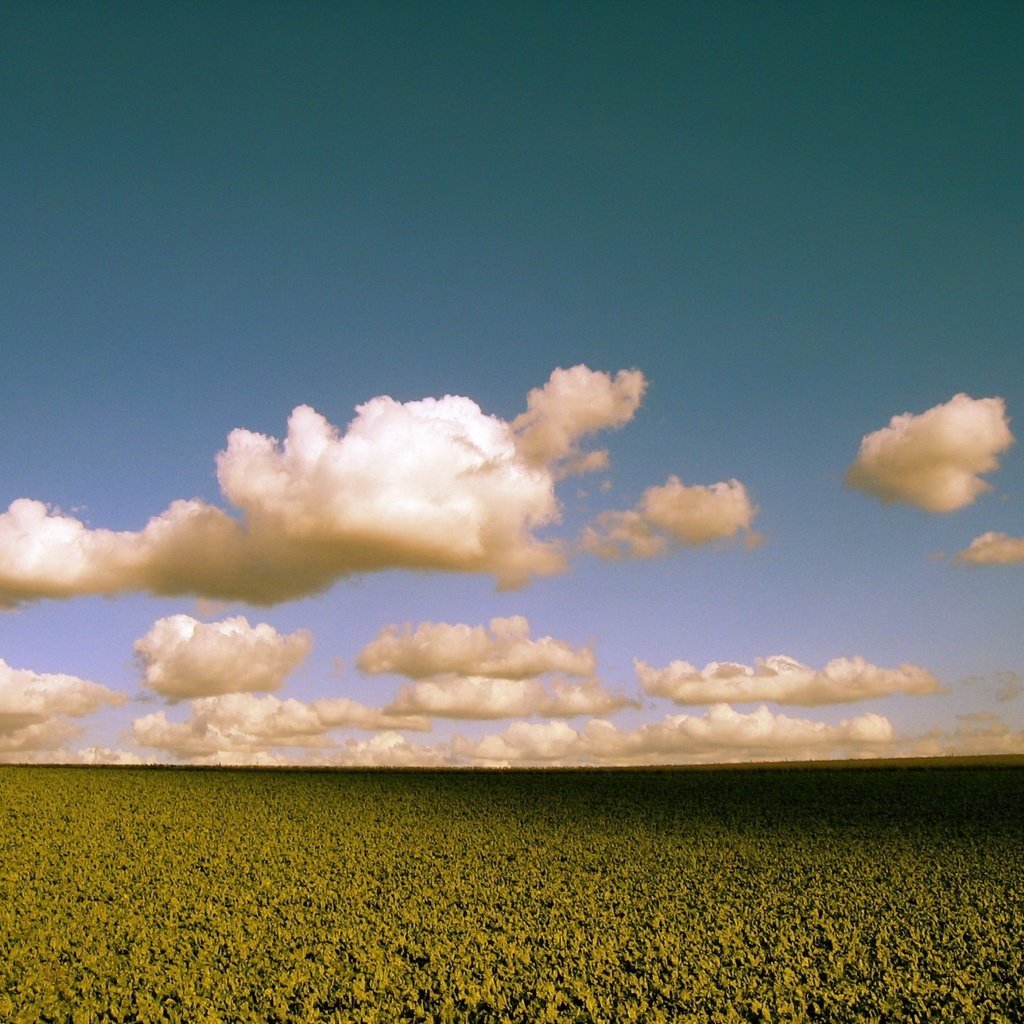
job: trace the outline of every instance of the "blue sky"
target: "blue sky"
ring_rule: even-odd
[[[1015,5],[491,4],[115,4],[9,5],[0,16],[0,252],[0,425],[0,660],[0,759],[550,764],[1024,751],[1022,606],[1024,465],[1013,439],[1024,404],[1022,198],[1024,72],[1017,53],[1024,15]],[[258,462],[226,458],[250,504],[234,502],[217,470],[233,430],[284,440],[293,409],[309,405],[326,420],[326,448],[341,453],[359,406],[381,409],[391,397],[392,425],[369,428],[363,469],[303,467],[268,441]],[[144,529],[181,499],[200,503],[227,538],[207,549],[184,527],[167,554]],[[461,395],[479,410],[457,423],[491,431],[472,472],[456,465],[469,444],[438,405],[418,419],[409,403]],[[501,589],[498,564],[558,544],[563,563]],[[249,603],[256,571],[276,585],[290,572],[308,592]],[[405,675],[374,660],[381,630],[405,651]],[[845,475],[871,434],[883,451],[854,487]],[[227,600],[210,581],[230,554],[237,585]],[[991,531],[985,565],[955,556]],[[607,449],[605,466],[573,473],[575,456]],[[939,509],[949,473],[968,489]],[[635,658],[660,674],[644,685]],[[380,526],[372,542],[352,518]]]

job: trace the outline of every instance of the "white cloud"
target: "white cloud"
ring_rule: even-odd
[[[887,427],[867,435],[862,439],[857,457],[846,473],[846,484],[879,498],[886,503],[899,502],[917,506],[931,512],[948,512],[965,507],[992,487],[979,476],[998,468],[998,456],[1014,442],[1002,397],[975,399],[963,393],[919,415],[907,413],[893,417]]]
[[[608,692],[594,676],[598,664],[590,646],[577,647],[549,636],[532,640],[528,620],[521,616],[492,619],[489,626],[424,622],[413,628],[411,624],[385,627],[359,654],[356,662],[362,671],[372,674],[396,673],[414,681],[403,687],[385,710],[394,715],[416,714],[465,719],[487,719],[528,716],[538,714],[556,717],[605,713],[636,703],[623,696]]]
[[[395,673],[416,680],[444,674],[510,679],[526,679],[549,671],[581,676],[592,675],[596,669],[596,659],[590,646],[576,647],[548,636],[531,640],[528,620],[523,615],[492,619],[488,626],[424,622],[413,628],[411,623],[387,626],[358,654],[357,663],[360,670],[372,674]]]
[[[502,732],[475,740],[458,737],[453,741],[453,752],[459,757],[490,764],[541,763],[578,764],[596,763],[621,764],[725,762],[773,759],[802,759],[861,755],[880,752],[893,742],[892,723],[878,714],[867,714],[833,724],[790,717],[772,712],[763,706],[750,713],[739,712],[724,704],[717,704],[701,716],[676,715],[626,731],[603,719],[592,719],[579,731],[562,722],[515,722]]]
[[[685,485],[677,476],[670,476],[664,485],[649,487],[635,508],[625,511],[607,511],[598,516],[596,523],[585,530],[582,541],[583,548],[601,557],[611,559],[623,557],[644,558],[660,556],[676,545],[696,546],[733,537],[742,531],[749,531],[758,510],[751,502],[743,484],[736,480],[708,485]],[[756,535],[748,534],[748,540],[756,544]]]
[[[282,700],[272,695],[257,697],[249,693],[238,693],[190,700],[188,718],[181,722],[170,722],[163,710],[135,719],[131,735],[138,746],[164,751],[179,759],[246,757],[262,754],[275,757],[274,748],[330,747],[332,743],[327,733],[336,728],[356,728],[368,730],[401,729],[426,730],[430,724],[422,718],[398,718],[347,698],[322,699],[306,703],[293,699]]]
[[[344,433],[307,405],[293,410],[284,441],[243,429],[233,430],[216,463],[223,496],[241,512],[241,519],[199,500],[178,500],[136,532],[95,529],[38,501],[18,498],[0,517],[0,608],[40,599],[136,591],[268,604],[320,592],[343,576],[394,568],[488,573],[504,587],[521,586],[533,576],[561,572],[566,566],[562,544],[537,538],[535,531],[558,521],[561,509],[555,494],[555,479],[604,458],[581,452],[577,444],[587,433],[624,424],[634,413],[646,384],[638,371],[623,371],[614,377],[579,366],[554,372],[547,385],[530,393],[528,411],[511,423],[486,414],[469,398],[455,396],[404,403],[382,396],[361,405]]]
[[[248,691],[270,691],[279,689],[285,677],[304,660],[311,647],[312,639],[308,631],[302,630],[284,636],[265,622],[252,627],[245,617],[238,616],[207,624],[182,613],[157,620],[145,636],[135,642],[134,647],[147,686],[170,698],[187,698]]]
[[[417,714],[449,718],[486,719],[528,716],[536,710],[544,696],[542,688],[538,682],[509,679],[451,676],[418,681],[403,687],[385,710],[394,715]]]
[[[518,448],[527,464],[537,467],[557,466],[559,476],[604,469],[608,462],[607,451],[581,452],[577,444],[581,438],[599,431],[621,427],[632,419],[642,400],[648,383],[639,370],[622,370],[615,377],[578,365],[568,369],[556,369],[543,387],[530,390],[527,401],[528,409],[511,423]]]
[[[322,755],[312,757],[309,763],[343,766],[391,767],[433,767],[449,763],[450,759],[444,748],[413,743],[396,731],[383,731],[363,740],[349,739],[341,747]]]
[[[456,737],[451,747],[456,756],[490,764],[541,763],[565,762],[569,760],[583,760],[584,754],[580,733],[563,721],[533,722],[519,722],[511,723],[502,733],[489,735],[478,740]]]
[[[8,760],[21,758],[11,756],[28,752],[54,750],[79,733],[79,729],[72,719],[79,719],[94,713],[105,707],[123,704],[125,697],[97,683],[66,674],[45,674],[11,667],[0,658],[0,758]]]
[[[608,713],[637,703],[622,695],[610,693],[595,678],[579,683],[561,679],[554,680],[549,688],[539,679],[508,679],[452,675],[417,681],[401,688],[394,701],[382,710],[393,715],[415,714],[458,719],[490,719],[524,717],[536,714],[552,717],[568,717]]]
[[[1014,538],[1003,532],[989,531],[975,538],[966,549],[957,554],[955,561],[965,564],[984,565],[1000,564],[1005,565],[1024,563],[1024,538]]]
[[[813,669],[783,654],[755,660],[755,666],[725,662],[711,662],[701,670],[686,661],[674,661],[659,670],[636,658],[634,664],[642,687],[649,695],[666,697],[680,704],[705,704],[771,701],[784,704],[809,706],[851,702],[898,693],[921,695],[942,692],[939,683],[929,671],[914,664],[903,664],[896,668],[880,668],[859,657],[833,659],[822,669]]]

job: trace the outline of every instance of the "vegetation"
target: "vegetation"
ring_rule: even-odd
[[[0,767],[0,1022],[259,1022],[423,1022],[988,1021],[1024,1021],[1024,772],[1019,768],[573,771],[541,772],[342,771],[332,772]]]

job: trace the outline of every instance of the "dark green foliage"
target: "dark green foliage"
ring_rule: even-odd
[[[0,768],[0,1022],[354,1023],[517,1022],[1000,1021],[1024,1021],[1024,772],[1016,769],[912,769],[539,772],[335,772],[37,768]]]

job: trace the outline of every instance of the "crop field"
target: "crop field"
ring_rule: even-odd
[[[566,771],[311,771],[0,767],[0,1022],[270,1022],[484,1022],[880,1021],[1018,1022],[1024,1020],[1024,769],[1012,767]]]

